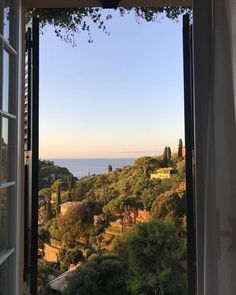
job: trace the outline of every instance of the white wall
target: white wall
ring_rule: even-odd
[[[197,245],[198,257],[197,261],[198,277],[198,295],[236,295],[236,216],[236,136],[235,98],[236,82],[235,63],[236,49],[235,30],[236,0],[194,0],[194,58],[196,122],[196,173],[197,229]]]

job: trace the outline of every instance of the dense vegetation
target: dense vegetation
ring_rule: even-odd
[[[153,294],[168,295],[186,294],[186,226],[185,203],[185,161],[180,151],[182,147],[182,140],[179,144],[178,154],[173,154],[168,146],[161,157],[143,157],[136,160],[133,165],[113,170],[109,164],[107,173],[97,175],[87,176],[77,180],[63,168],[66,176],[63,180],[56,177],[54,182],[48,187],[40,190],[39,214],[40,218],[39,237],[40,245],[46,243],[54,245],[60,248],[59,262],[53,265],[53,268],[41,259],[40,264],[40,273],[44,274],[48,268],[54,275],[65,271],[72,265],[80,265],[72,276],[64,294],[88,294],[88,289],[90,294],[112,294],[149,295]],[[168,178],[164,179],[151,179],[151,174],[161,168],[168,168],[176,172]],[[69,204],[67,210],[62,212],[63,204]],[[53,163],[49,162],[50,169],[53,169]],[[46,170],[45,163],[40,168]],[[42,275],[39,279],[42,286]],[[43,280],[45,286],[47,281]]]

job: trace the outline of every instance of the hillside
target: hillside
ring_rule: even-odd
[[[133,165],[119,168],[113,171],[112,167],[108,167],[108,172],[103,174],[84,177],[76,182],[68,170],[43,161],[40,177],[55,174],[56,178],[54,183],[43,190],[45,197],[40,203],[40,223],[39,236],[41,245],[45,244],[58,247],[58,258],[56,266],[57,271],[62,272],[68,269],[71,264],[85,263],[91,255],[104,255],[117,253],[120,239],[124,241],[130,236],[135,236],[139,224],[149,224],[154,220],[170,223],[179,242],[186,240],[185,191],[185,159],[173,154],[168,160],[164,156],[158,157],[143,157],[136,160]],[[158,178],[158,173],[165,171],[164,179]],[[47,262],[42,258],[43,267],[47,267]],[[60,175],[66,176],[58,180]],[[154,173],[157,178],[151,177]],[[160,168],[169,168],[164,170]]]

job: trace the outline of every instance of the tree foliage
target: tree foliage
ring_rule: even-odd
[[[112,172],[113,168],[112,169],[112,165],[108,165],[108,171],[109,173]]]
[[[163,295],[182,295],[186,293],[186,273],[182,262],[186,259],[185,254],[185,245],[177,237],[173,228],[170,224],[154,220],[148,223],[138,224],[135,233],[128,239],[128,254],[130,274],[130,285],[131,293],[135,295],[154,295],[158,294]]]
[[[70,8],[58,9],[54,8],[52,9],[34,9],[28,10],[27,15],[27,20],[29,20],[33,17],[39,17],[41,23],[42,29],[48,24],[53,25],[56,36],[67,42],[69,42],[75,45],[75,35],[79,33],[84,31],[88,33],[89,38],[88,42],[92,43],[93,41],[91,37],[91,23],[98,27],[97,28],[102,30],[104,33],[109,35],[107,28],[108,21],[112,19],[112,15],[110,9],[107,14],[102,13],[102,8]],[[152,22],[156,22],[160,21],[163,15],[172,20],[177,20],[179,16],[185,13],[191,14],[191,8],[175,7],[146,8],[142,7],[128,8],[124,8],[120,7],[115,9],[122,17],[128,14],[133,14],[137,22],[139,23],[142,21]]]
[[[64,248],[60,250],[60,260],[62,265],[66,267],[69,267],[71,264],[76,265],[80,262],[85,260],[82,252],[79,248],[66,249]]]
[[[46,221],[48,221],[52,219],[53,217],[52,207],[51,202],[52,201],[48,200],[46,202]]]
[[[163,153],[163,165],[164,163],[165,167],[168,167],[172,165],[172,164],[171,160],[172,156],[171,148],[168,146],[166,146]]]
[[[62,244],[66,245],[66,247],[70,248],[74,248],[80,244],[80,239],[83,238],[87,240],[90,232],[93,227],[93,213],[89,205],[85,203],[79,203],[72,206],[68,209],[64,215],[58,217],[58,225],[61,235],[63,239]]]
[[[169,191],[162,194],[156,198],[152,205],[152,216],[157,219],[160,220],[166,221],[172,224],[175,228],[177,233],[182,237],[186,237],[186,206],[185,191],[183,191],[179,190],[179,192],[173,191]]]
[[[41,216],[46,214],[47,218],[42,217],[43,222],[39,234],[41,243],[48,242],[61,247],[60,260],[60,271],[66,270],[72,264],[82,263],[79,269],[69,284],[65,294],[87,294],[88,288],[97,294],[111,294],[120,291],[113,286],[121,286],[122,294],[143,295],[157,294],[162,295],[185,295],[186,256],[185,258],[186,220],[185,195],[186,186],[185,179],[185,160],[176,154],[171,154],[170,148],[166,146],[164,153],[169,166],[175,169],[176,173],[167,179],[151,179],[150,172],[162,167],[166,167],[165,159],[161,156],[151,157],[142,157],[136,160],[134,164],[113,170],[112,173],[107,173],[83,177],[75,183],[69,183],[70,175],[64,178],[61,183],[57,179],[51,187],[40,192],[45,197],[46,209],[40,208]],[[62,186],[61,197],[63,202],[67,200],[67,194],[71,192],[72,199],[79,202],[70,203],[66,213],[54,215],[58,205],[58,200],[50,202],[52,191],[57,193],[60,186]],[[117,258],[108,258],[113,262],[107,262],[110,267],[117,268],[123,272],[121,281],[120,273],[116,273],[110,278],[111,284],[106,281],[106,266],[104,255],[112,249]],[[87,257],[96,255],[95,261]],[[136,222],[144,222],[136,227]],[[49,163],[52,168],[55,164]]]
[[[74,295],[87,295],[88,293],[91,295],[102,295],[106,294],[121,295],[128,295],[126,288],[126,284],[125,277],[126,273],[125,270],[120,262],[117,258],[111,256],[105,257],[97,257],[89,261],[80,267],[69,281],[68,286],[63,294]]]
[[[182,158],[183,143],[182,139],[179,139],[178,150],[178,157]]]
[[[59,179],[66,178],[69,173],[70,173],[68,169],[66,168],[57,166],[53,161],[43,160],[44,161],[39,160],[39,189],[47,188],[51,186],[55,180]]]

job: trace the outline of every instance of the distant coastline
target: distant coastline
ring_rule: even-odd
[[[136,158],[77,158],[73,159],[69,158],[66,159],[56,158],[54,159],[47,159],[52,161],[57,165],[62,167],[66,167],[73,175],[79,178],[90,175],[95,174],[99,174],[107,172],[108,166],[109,165],[111,165],[113,169],[114,169],[133,164]]]

